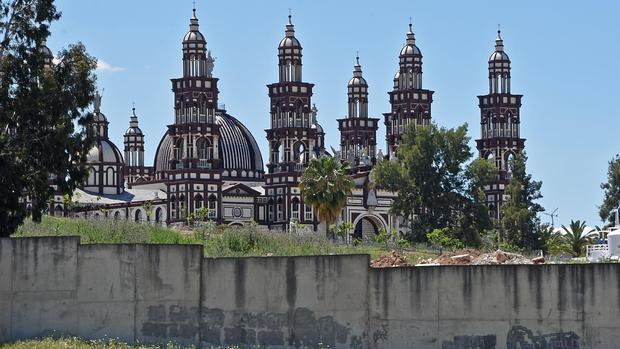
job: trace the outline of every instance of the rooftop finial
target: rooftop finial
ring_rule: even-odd
[[[356,62],[358,66],[359,64],[359,51],[356,51]]]
[[[292,25],[292,9],[290,8],[287,10],[289,11],[288,20],[288,24],[291,25]]]
[[[498,28],[497,32],[498,34],[497,38],[498,40],[502,40],[501,35],[501,24],[498,24]]]

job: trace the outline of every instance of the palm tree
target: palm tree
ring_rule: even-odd
[[[327,236],[328,227],[336,221],[346,204],[347,195],[350,194],[354,186],[354,182],[348,174],[348,167],[341,164],[339,160],[334,157],[323,156],[319,158],[311,160],[300,181],[300,187],[303,199],[306,205],[310,205],[318,215],[319,220],[325,223]]]
[[[584,232],[586,229],[586,222],[579,220],[575,221],[571,221],[568,228],[562,225],[562,229],[564,233],[562,237],[565,242],[570,246],[573,255],[577,257],[581,255],[586,245],[591,244],[593,240],[592,237],[594,230],[592,229],[586,232]]]

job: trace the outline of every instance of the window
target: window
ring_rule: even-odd
[[[295,197],[292,201],[292,211],[291,218],[294,220],[299,220],[300,216],[299,212],[300,204],[298,199],[296,198]]]
[[[197,194],[194,198],[194,206],[196,210],[197,210],[203,207],[203,197],[199,194]]]
[[[216,218],[217,216],[217,199],[214,195],[210,195],[208,201],[209,199],[208,206],[208,217],[211,218]]]
[[[276,209],[277,216],[277,220],[280,221],[283,219],[282,202],[282,198],[279,198],[277,202]]]
[[[308,221],[312,221],[313,219],[313,214],[312,207],[308,205],[306,205],[305,208],[305,220]]]
[[[135,221],[138,222],[142,221],[142,211],[139,209],[138,208],[135,212]]]

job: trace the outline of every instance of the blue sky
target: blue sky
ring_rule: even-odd
[[[487,93],[487,60],[493,49],[497,23],[501,24],[506,49],[512,61],[512,91],[524,95],[522,113],[522,136],[527,139],[528,167],[534,178],[543,181],[543,205],[550,211],[558,207],[558,222],[565,224],[571,219],[585,219],[589,225],[600,224],[597,211],[603,197],[599,186],[606,176],[607,163],[620,149],[619,122],[617,109],[620,53],[620,27],[616,24],[620,3],[609,1],[412,1],[341,1],[305,0],[215,1],[197,0],[197,12],[202,30],[217,61],[214,73],[219,78],[220,100],[231,114],[243,121],[253,133],[266,156],[265,130],[268,126],[268,101],[266,85],[277,80],[277,44],[283,36],[288,9],[292,8],[296,34],[303,46],[304,81],[316,83],[314,100],[319,110],[318,118],[326,130],[326,143],[336,147],[339,142],[336,119],[346,114],[346,87],[358,49],[365,77],[370,85],[370,115],[380,117],[389,110],[388,96],[411,15],[417,42],[424,56],[424,87],[435,91],[432,117],[439,125],[453,127],[468,122],[472,141],[479,136],[479,114],[476,95]],[[190,0],[124,0],[57,0],[57,5],[63,13],[62,19],[53,25],[48,45],[55,52],[71,43],[82,41],[92,55],[100,59],[98,86],[104,90],[102,108],[109,120],[112,139],[122,150],[122,136],[128,125],[132,102],[136,104],[140,125],[146,135],[146,160],[151,165],[158,141],[173,118],[170,79],[181,75],[181,40],[188,28],[192,5]],[[379,131],[380,148],[385,149],[383,124]]]

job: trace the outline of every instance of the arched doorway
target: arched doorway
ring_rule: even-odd
[[[374,236],[379,233],[380,229],[388,229],[384,221],[376,216],[367,214],[359,218],[355,221],[354,228],[353,238],[364,242],[371,241]]]

